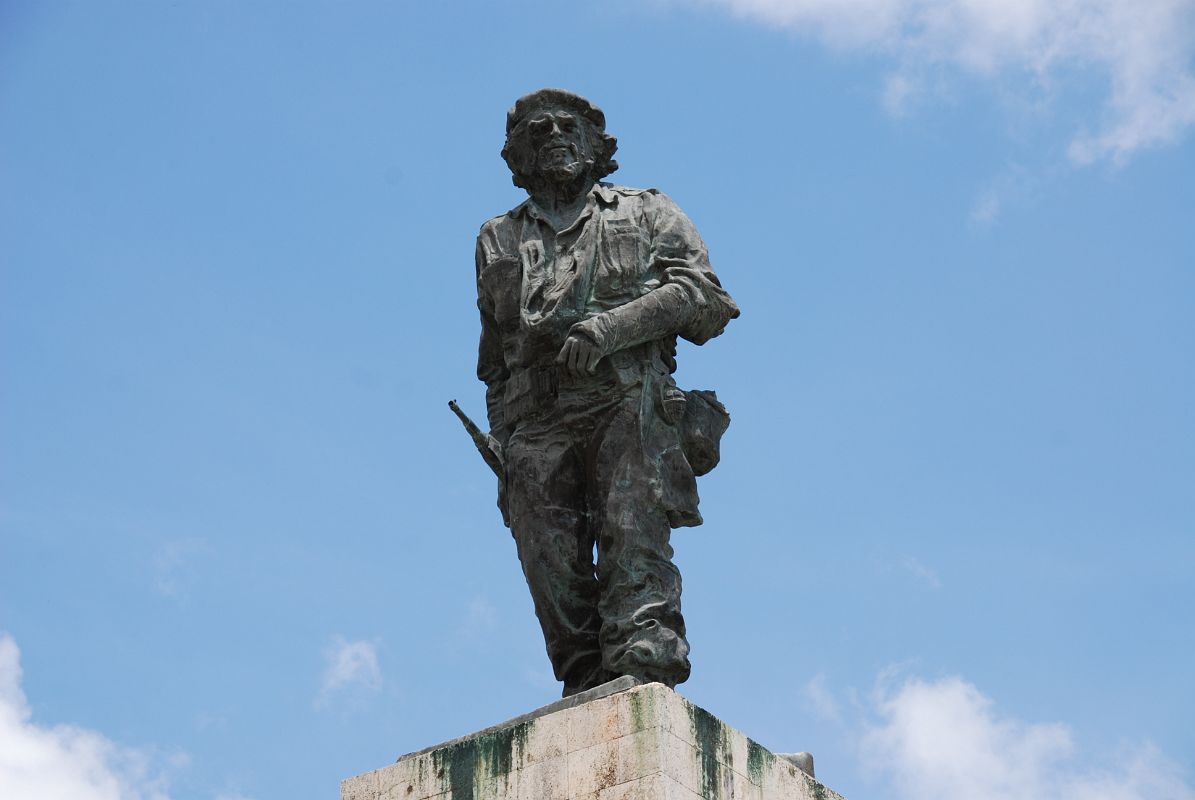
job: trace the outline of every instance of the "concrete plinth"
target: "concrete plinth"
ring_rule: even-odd
[[[395,764],[343,781],[341,800],[641,800],[842,800],[841,796],[662,684],[633,685],[629,680],[591,698],[582,697],[549,706],[539,712],[399,759]]]

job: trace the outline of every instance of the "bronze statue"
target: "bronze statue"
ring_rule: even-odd
[[[520,98],[507,115],[504,159],[530,199],[481,226],[476,249],[477,291],[482,327],[477,374],[485,384],[490,433],[471,432],[499,478],[499,507],[513,534],[553,666],[567,696],[624,675],[674,686],[689,676],[688,646],[680,605],[681,576],[671,560],[670,528],[701,525],[695,477],[713,468],[729,416],[712,392],[684,392],[674,383],[676,336],[700,345],[719,334],[740,312],[710,267],[707,251],[692,223],[668,197],[653,189],[631,189],[600,181],[615,170],[616,139],[605,132],[604,113],[586,99],[561,89],[544,89]]]

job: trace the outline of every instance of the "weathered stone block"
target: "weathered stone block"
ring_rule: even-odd
[[[400,758],[395,764],[343,781],[340,800],[843,800],[838,794],[662,684],[637,685],[625,680],[591,696],[555,704],[504,724]]]

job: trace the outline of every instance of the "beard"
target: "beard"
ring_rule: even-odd
[[[563,186],[568,185],[576,181],[578,177],[588,173],[587,164],[578,160],[573,160],[566,163],[554,163],[538,167],[535,174],[540,180]]]
[[[537,154],[529,188],[537,192],[545,192],[559,195],[569,198],[577,196],[587,188],[594,165],[594,160],[579,151],[578,147],[571,145],[565,146],[546,146]]]

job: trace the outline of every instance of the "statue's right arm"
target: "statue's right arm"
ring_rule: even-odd
[[[486,402],[490,433],[503,445],[509,433],[506,427],[504,418],[503,399],[506,380],[510,377],[506,366],[492,299],[484,289],[481,280],[481,275],[487,264],[487,253],[482,238],[484,232],[478,239],[476,251],[477,301],[481,320],[481,331],[477,369],[477,377],[486,384]]]

